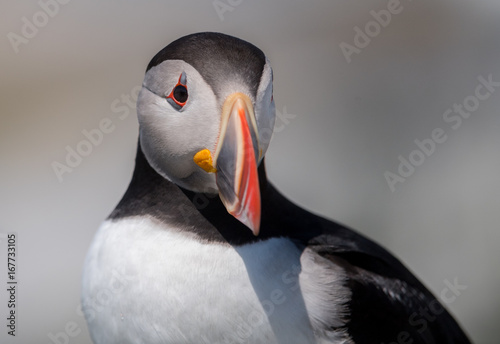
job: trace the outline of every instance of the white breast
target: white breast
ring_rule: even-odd
[[[339,295],[349,295],[340,284],[332,286],[331,277],[323,282],[324,275],[314,263],[312,255],[303,253],[288,239],[278,238],[238,247],[204,242],[190,234],[168,229],[151,219],[136,217],[123,220],[104,222],[97,234],[87,256],[84,274],[82,303],[92,337],[96,344],[129,343],[197,343],[223,344],[230,343],[281,343],[285,344],[326,343],[350,343],[344,332],[325,332],[321,330],[321,319],[341,323],[334,315],[341,313],[343,300]],[[332,279],[341,281],[343,277],[339,271],[332,271],[338,275]]]

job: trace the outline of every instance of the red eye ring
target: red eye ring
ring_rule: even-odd
[[[181,109],[186,103],[188,98],[188,94],[186,82],[186,76],[184,72],[183,71],[179,77],[177,84],[173,87],[173,88],[169,95],[167,96],[167,100],[171,100],[171,104],[175,107],[179,109]]]

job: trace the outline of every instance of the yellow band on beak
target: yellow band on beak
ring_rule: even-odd
[[[211,154],[209,150],[207,149],[203,149],[196,153],[193,158],[194,162],[200,167],[208,173],[214,173],[218,171],[213,167],[213,162]]]

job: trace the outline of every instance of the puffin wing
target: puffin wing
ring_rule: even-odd
[[[269,183],[266,186],[266,200],[269,208],[273,210],[273,236],[287,236],[294,240],[307,251],[320,259],[314,259],[315,263],[322,265],[318,271],[334,270],[340,267],[345,273],[345,283],[351,294],[347,307],[347,331],[355,343],[427,343],[470,343],[468,338],[450,314],[416,277],[397,259],[381,246],[349,228],[311,213],[289,201]],[[332,329],[338,324],[331,324]]]
[[[355,343],[440,343],[470,343],[467,337],[452,317],[440,303],[404,265],[380,246],[357,233],[337,224],[323,219],[319,219],[324,233],[309,240],[307,247],[325,259],[322,264],[334,264],[343,268],[346,274],[348,287],[352,293],[348,305],[348,314],[347,331]]]

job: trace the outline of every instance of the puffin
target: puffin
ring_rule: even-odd
[[[376,243],[348,227],[306,211],[283,196],[266,177],[265,158],[274,127],[273,73],[269,60],[261,50],[249,42],[222,33],[200,32],[177,39],[158,52],[148,64],[137,102],[139,136],[133,176],[124,196],[95,234],[85,260],[82,287],[82,308],[93,343],[204,344],[255,343],[282,344],[437,343],[469,343],[467,336],[455,320],[432,293],[395,257]]]

